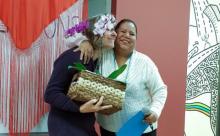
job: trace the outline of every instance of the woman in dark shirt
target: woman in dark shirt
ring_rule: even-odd
[[[112,107],[111,105],[101,106],[102,102],[104,98],[102,96],[99,100],[93,99],[85,103],[80,102],[72,100],[66,95],[74,75],[79,72],[74,69],[68,69],[68,66],[74,64],[72,63],[81,62],[80,57],[80,52],[73,52],[73,47],[60,55],[54,63],[54,68],[50,79],[47,86],[44,97],[45,102],[47,102],[51,106],[48,119],[48,130],[50,136],[96,136],[95,127],[94,129],[95,117],[94,112]],[[100,15],[102,16],[97,16],[72,28],[72,30],[67,32],[67,36],[73,36],[77,32],[82,32],[88,39],[91,44],[92,44],[95,51],[92,59],[85,66],[88,70],[93,71],[95,70],[96,64],[102,48],[114,48],[114,41],[116,37],[116,33],[113,29],[115,24],[115,18],[111,15]]]

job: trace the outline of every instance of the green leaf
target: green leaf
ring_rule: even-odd
[[[75,68],[72,66],[68,66],[68,70],[69,69]]]
[[[102,75],[101,74],[98,69],[96,71],[95,69],[95,73],[98,75]]]
[[[74,66],[79,68],[83,70],[86,70],[86,67],[81,63],[74,63]]]
[[[111,79],[115,79],[126,69],[127,65],[128,64],[125,64],[123,65],[118,69],[111,73],[111,74],[107,77]]]
[[[81,71],[86,70],[86,68],[83,64],[79,63],[74,63],[74,65],[72,66],[68,66],[68,69],[74,68],[75,69],[81,72]]]

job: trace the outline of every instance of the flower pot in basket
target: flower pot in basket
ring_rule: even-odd
[[[92,99],[98,99],[102,96],[104,96],[103,102],[102,105],[112,105],[113,107],[109,109],[99,111],[99,113],[106,114],[111,114],[116,112],[122,109],[122,104],[124,101],[126,84],[122,82],[107,78],[104,77],[95,73],[86,70],[82,70],[79,74],[77,81],[72,81],[67,95],[72,99],[79,101],[87,102],[88,101]]]

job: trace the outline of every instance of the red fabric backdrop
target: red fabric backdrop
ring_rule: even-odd
[[[15,44],[16,47],[20,49],[25,49],[30,47],[33,42],[34,41],[38,38],[44,28],[52,21],[58,17],[60,13],[76,2],[78,0],[0,0],[0,18],[7,27]]]
[[[9,128],[9,135],[18,135],[21,131],[21,136],[28,135],[34,126],[38,124],[41,118],[47,111],[47,106],[46,108],[42,97],[44,88],[51,71],[51,65],[54,58],[51,58],[51,52],[52,48],[53,39],[47,41],[43,41],[38,49],[26,50],[24,49],[30,49],[31,45],[37,40],[45,28],[52,22],[59,17],[60,14],[66,9],[70,7],[78,1],[76,0],[0,0],[0,19],[7,27],[8,32],[4,35],[10,35],[12,41],[0,41],[0,63],[0,102],[0,122]],[[63,44],[63,36],[58,31],[56,36],[59,37],[55,42],[57,46],[56,53],[56,57],[60,54],[64,47],[60,48]],[[84,0],[83,7],[83,19],[87,18],[88,14],[88,0]],[[13,45],[20,50],[14,50],[14,48],[9,48],[5,54],[5,47],[10,46]],[[6,36],[0,35],[2,39],[7,39]],[[4,73],[7,79],[2,79]],[[5,81],[5,89],[4,86],[1,81]],[[36,103],[37,107],[32,106]],[[10,54],[10,56],[4,55],[6,54]],[[35,85],[37,88],[33,89]],[[8,99],[2,99],[3,97]],[[1,46],[6,44],[6,46]]]

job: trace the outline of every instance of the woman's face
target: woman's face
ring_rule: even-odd
[[[114,43],[117,35],[115,31],[113,30],[105,30],[107,31],[103,34],[102,41],[103,48],[114,48]]]
[[[117,30],[116,44],[116,48],[117,50],[121,50],[129,52],[132,52],[136,44],[136,28],[134,24],[130,22],[125,22],[121,24]]]

